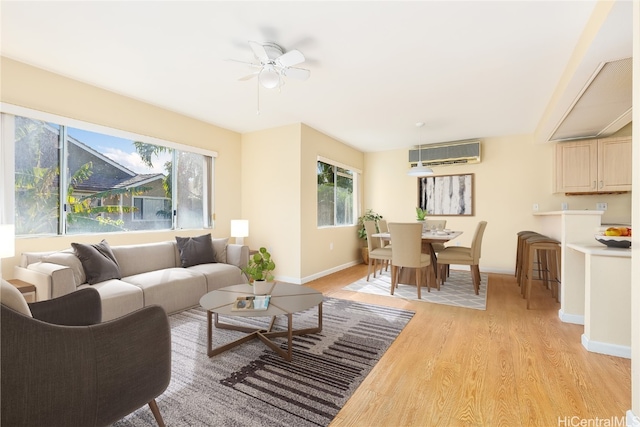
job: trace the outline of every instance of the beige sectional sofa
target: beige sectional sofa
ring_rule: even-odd
[[[88,285],[82,263],[72,248],[56,252],[27,252],[22,254],[21,261],[14,271],[15,277],[35,285],[37,301],[46,300],[67,294],[81,288],[92,287],[99,291],[102,302],[103,321],[111,320],[148,305],[161,305],[169,314],[198,305],[200,298],[206,293],[223,287],[248,282],[241,270],[247,264],[249,256],[249,247],[241,245],[228,244],[228,239],[211,239],[216,262],[184,267],[176,241],[110,247],[119,267],[121,279],[110,279]]]

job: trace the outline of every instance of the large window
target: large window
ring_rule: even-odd
[[[317,223],[319,227],[354,225],[355,217],[357,179],[358,173],[348,167],[336,164],[327,160],[318,160],[317,165]]]
[[[209,155],[174,144],[163,145],[150,138],[139,136],[114,136],[103,130],[96,132],[69,125],[24,116],[3,114],[3,143],[9,138],[15,157],[15,191],[14,196],[16,235],[36,235],[98,233],[140,230],[158,230],[178,228],[205,228],[211,225],[213,152]]]

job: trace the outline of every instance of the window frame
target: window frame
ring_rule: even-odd
[[[317,156],[315,165],[316,169],[316,226],[321,229],[332,228],[351,227],[357,225],[357,220],[360,208],[359,198],[360,179],[362,172],[360,169],[322,156]],[[318,225],[317,213],[319,206],[318,194],[317,173],[318,162],[322,162],[331,166],[351,171],[352,185],[352,217],[353,219],[351,224],[336,224],[337,210],[337,204],[335,201],[336,192],[334,190],[334,195],[333,224],[329,225]],[[337,177],[341,172],[334,172],[334,176]]]
[[[20,116],[55,124],[63,126],[65,134],[68,127],[115,137],[162,146],[172,149],[175,157],[177,150],[202,155],[205,160],[208,176],[203,182],[203,229],[212,229],[215,225],[215,201],[214,184],[215,160],[218,156],[218,152],[144,135],[83,121],[6,103],[0,103],[0,164],[4,166],[0,176],[0,194],[3,200],[3,204],[0,208],[0,223],[15,223],[15,135],[14,116]],[[64,229],[64,202],[66,195],[66,174],[61,173],[59,186],[61,202],[57,220],[58,224],[57,234],[36,234],[20,235],[24,237],[49,237],[79,235],[66,233]],[[172,215],[171,228],[162,231],[177,231],[175,215]],[[64,159],[59,162],[61,169],[66,161],[65,152],[60,152]],[[129,230],[128,232],[144,232],[161,230]],[[62,144],[62,150],[66,149],[67,144]],[[174,192],[172,204],[177,196]],[[79,234],[101,234],[87,232]],[[174,185],[177,177],[173,174]],[[173,203],[174,213],[177,206]]]

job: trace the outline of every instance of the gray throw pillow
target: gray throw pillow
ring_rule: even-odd
[[[87,283],[92,284],[98,283],[110,279],[120,279],[121,275],[117,261],[106,240],[102,240],[99,244],[87,244],[73,243],[71,244],[77,256],[81,261],[86,277]]]
[[[214,254],[211,236],[211,233],[196,237],[187,237],[185,238],[176,236],[176,240],[182,267],[188,267],[201,264],[210,263],[215,263],[216,261]]]

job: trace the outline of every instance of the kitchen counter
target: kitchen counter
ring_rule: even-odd
[[[584,285],[584,333],[582,337],[582,344],[589,351],[621,357],[631,358],[631,249],[609,248],[594,241],[593,243],[585,244],[567,243],[566,260],[572,268],[571,273],[572,280],[576,283],[581,281]]]
[[[601,225],[601,217],[605,211],[593,210],[562,210],[564,211],[536,212],[532,214],[538,219],[540,232],[561,242],[561,277],[559,318],[564,322],[584,325],[584,304],[585,298],[584,279],[581,275],[575,273],[583,270],[582,261],[577,260],[578,264],[574,265],[574,258],[571,254],[567,257],[567,244],[598,245],[594,239],[594,235]]]
[[[604,213],[604,211],[596,210],[562,210],[558,211],[540,212],[536,212],[532,215],[537,216],[563,216],[584,215],[597,215],[602,216]]]

